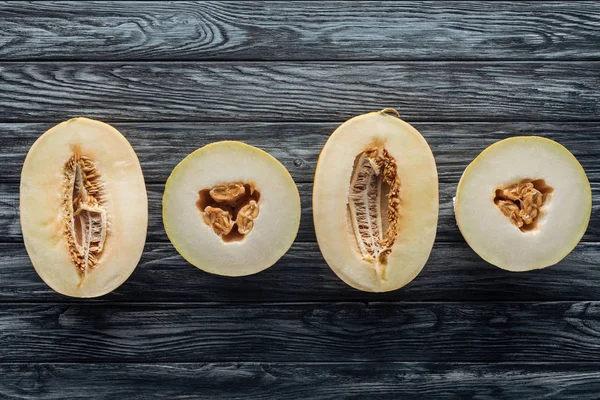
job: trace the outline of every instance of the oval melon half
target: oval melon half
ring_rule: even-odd
[[[114,128],[102,122],[83,118],[76,118],[61,123],[40,136],[28,152],[22,169],[20,189],[20,218],[25,245],[34,267],[46,284],[59,293],[75,297],[96,297],[112,291],[123,283],[134,270],[141,256],[145,242],[148,216],[145,184],[138,158],[127,140]]]
[[[573,250],[585,232],[591,215],[591,188],[585,172],[575,157],[565,147],[549,139],[535,136],[508,138],[491,145],[475,158],[465,170],[458,185],[455,201],[455,215],[458,226],[463,236],[472,249],[491,264],[510,271],[524,271],[543,268],[557,263]]]
[[[300,199],[297,187],[286,168],[277,160],[263,150],[236,141],[224,141],[210,144],[193,152],[177,165],[167,181],[163,198],[163,220],[166,232],[174,247],[188,262],[209,273],[228,276],[242,276],[257,273],[273,265],[291,246],[297,234],[300,221]]]
[[[321,152],[316,170],[313,194],[313,214],[316,234],[320,249],[326,261],[335,273],[350,286],[364,291],[379,292],[394,290],[404,286],[417,276],[427,261],[435,239],[438,215],[438,181],[434,157],[425,139],[415,128],[390,113],[396,111],[387,109],[353,118],[343,124],[332,134]]]

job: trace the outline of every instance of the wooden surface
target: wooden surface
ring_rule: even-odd
[[[104,398],[148,399],[149,390],[154,398],[220,398],[244,400],[257,398],[275,400],[286,398],[337,400],[341,398],[356,399],[374,398],[481,399],[515,398],[533,400],[586,398],[590,392],[597,393],[600,389],[600,363],[573,364],[539,363],[515,364],[505,363],[483,364],[409,362],[405,363],[337,363],[162,363],[116,364],[112,363],[92,364],[37,363],[17,364],[9,363],[0,365],[0,393],[20,398],[30,398],[87,400],[101,393]],[[130,387],[149,389],[132,393]]]
[[[600,389],[600,85],[600,2],[415,2],[411,3],[325,2],[32,3],[0,3],[0,371],[0,399],[152,398],[269,399],[411,398],[544,399],[595,399]],[[35,274],[21,240],[18,205],[20,169],[27,150],[40,134],[60,121],[82,115],[112,123],[130,140],[140,159],[148,186],[150,219],[146,248],[139,267],[124,285],[100,299],[70,299],[54,293]],[[331,132],[350,116],[393,106],[426,137],[435,155],[440,178],[440,220],[435,247],[423,272],[408,286],[393,293],[367,294],[348,287],[329,270],[316,245],[311,214],[312,177],[319,152]],[[302,199],[302,222],[296,243],[274,267],[257,275],[235,279],[208,275],[186,263],[168,242],[161,223],[161,199],[165,181],[173,167],[188,153],[210,142],[225,139],[241,140],[269,151],[287,167],[298,184]],[[546,270],[515,274],[503,271],[483,262],[462,239],[452,215],[452,196],[464,167],[489,144],[512,135],[540,135],[559,141],[575,154],[585,168],[592,186],[594,207],[590,226],[579,246],[559,264]]]

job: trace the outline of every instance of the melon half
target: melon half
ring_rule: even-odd
[[[297,187],[286,168],[276,159],[264,151],[240,142],[224,141],[208,145],[192,153],[177,165],[167,181],[163,198],[163,220],[166,232],[174,247],[188,262],[209,273],[228,276],[240,276],[254,274],[275,264],[289,249],[297,234],[300,221],[300,199]]]
[[[96,297],[112,291],[123,283],[135,269],[144,248],[148,219],[147,196],[143,175],[137,156],[127,140],[114,128],[102,122],[83,118],[75,118],[59,124],[42,135],[29,150],[22,169],[20,189],[20,218],[24,242],[33,265],[43,281],[60,294],[77,297]]]
[[[399,118],[395,110],[388,109],[352,118],[343,124],[330,136],[320,155],[316,169],[313,196],[313,214],[316,234],[319,246],[326,261],[334,272],[350,286],[364,291],[379,292],[395,290],[407,284],[419,274],[428,259],[435,239],[439,207],[437,170],[432,152],[423,136],[413,127]]]
[[[486,261],[500,268],[512,271],[524,271],[543,268],[557,263],[573,250],[584,234],[590,219],[592,198],[590,185],[584,170],[577,160],[566,148],[554,141],[542,137],[530,136],[505,139],[488,147],[466,168],[458,185],[455,201],[455,215],[460,231],[471,248]]]

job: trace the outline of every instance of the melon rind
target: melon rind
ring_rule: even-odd
[[[207,145],[191,153],[175,167],[167,181],[163,198],[163,221],[166,232],[171,242],[176,249],[187,261],[200,269],[213,274],[228,276],[243,276],[257,273],[275,264],[290,248],[298,232],[301,212],[300,199],[297,187],[287,169],[276,159],[266,152],[255,147],[236,141],[222,141]],[[226,243],[205,223],[196,205],[199,191],[221,184],[238,182],[252,184],[260,193],[259,207],[260,211],[253,228],[242,241],[230,242]]]
[[[423,136],[413,126],[383,111],[361,115],[348,120],[334,131],[323,148],[316,168],[313,195],[313,217],[318,244],[325,260],[338,277],[356,289],[372,292],[385,292],[403,287],[415,278],[426,264],[435,239],[439,209],[437,172],[434,158],[430,148]],[[347,213],[348,195],[354,160],[362,152],[374,144],[382,144],[396,161],[401,185],[401,200],[399,230],[385,270],[386,279],[381,279],[372,264],[361,258]]]
[[[502,269],[518,272],[544,268],[556,264],[572,251],[585,233],[591,216],[592,195],[590,184],[583,168],[573,154],[560,144],[552,140],[537,136],[520,136],[506,139],[492,144],[473,160],[465,170],[458,184],[454,208],[457,224],[463,236],[471,248],[486,261]],[[523,233],[505,217],[493,201],[496,189],[518,182],[523,179],[542,179],[554,189],[543,209],[543,214],[537,224],[539,229]]]
[[[75,297],[95,297],[103,295],[117,288],[131,275],[138,263],[144,248],[148,219],[147,195],[142,170],[135,152],[125,137],[113,127],[102,122],[85,118],[74,118],[57,125],[39,137],[29,150],[22,169],[20,188],[20,219],[24,242],[34,268],[45,283],[60,294]],[[98,266],[90,272],[83,283],[70,257],[64,235],[63,206],[61,192],[64,182],[64,167],[76,148],[94,161],[104,182],[108,215],[108,234]]]

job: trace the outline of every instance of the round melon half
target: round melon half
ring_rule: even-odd
[[[39,137],[27,154],[22,170],[20,189],[20,217],[24,242],[34,267],[46,284],[59,293],[75,297],[95,297],[108,293],[122,284],[133,272],[141,256],[145,242],[148,216],[145,184],[138,158],[127,140],[114,128],[102,122],[83,118],[75,118],[57,125]]]
[[[320,249],[326,261],[335,273],[350,286],[364,291],[379,292],[395,290],[407,284],[417,276],[427,261],[435,239],[438,215],[438,181],[434,157],[425,139],[415,128],[398,118],[396,111],[387,109],[353,118],[343,124],[332,134],[321,152],[316,170],[313,194],[313,214],[316,234]]]
[[[257,273],[273,265],[287,252],[296,237],[300,221],[300,199],[297,187],[286,168],[276,159],[264,151],[240,142],[224,141],[210,144],[193,152],[177,165],[167,181],[163,198],[163,220],[166,232],[174,247],[188,262],[209,273],[228,276],[242,276]]]
[[[458,185],[455,201],[455,215],[460,231],[471,248],[486,261],[500,268],[512,271],[524,271],[543,268],[557,263],[573,250],[585,232],[591,215],[591,188],[584,170],[575,157],[559,143],[543,137],[531,136],[505,139],[486,148],[465,170]]]

